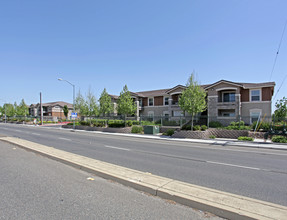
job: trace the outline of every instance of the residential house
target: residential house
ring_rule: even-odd
[[[271,102],[274,91],[275,82],[257,83],[241,83],[221,80],[212,84],[202,85],[201,86],[207,93],[207,110],[200,115],[210,121],[218,121],[225,125],[226,125],[233,121],[241,119],[247,124],[251,124],[255,120],[257,120],[259,116],[263,117],[267,120],[271,120]],[[156,116],[177,117],[184,115],[178,104],[179,96],[186,87],[182,85],[178,85],[173,88],[138,92],[131,92],[131,95],[137,104],[137,109],[136,116],[147,116],[152,117]],[[113,96],[113,102],[117,101],[117,96]]]

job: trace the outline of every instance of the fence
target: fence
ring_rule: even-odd
[[[228,126],[232,122],[242,122],[237,124],[240,126],[244,124],[245,125],[252,125],[257,128],[267,123],[270,124],[274,124],[279,123],[283,125],[287,126],[287,118],[263,117],[240,116],[234,117],[211,117],[204,115],[195,116],[193,120],[193,125],[205,125],[208,127],[213,127]],[[80,116],[82,117],[75,120],[78,121],[104,120],[127,120],[138,121],[138,124],[142,125],[153,124],[166,127],[181,127],[185,125],[190,125],[192,120],[191,116],[145,116],[143,115],[139,117],[134,116],[132,117],[126,117],[122,115],[115,116],[97,117],[94,116],[90,117],[84,116]],[[7,121],[33,121],[36,117],[37,121],[41,121],[40,117],[21,116],[7,117]],[[44,116],[43,119],[45,121],[51,121],[55,122],[63,120],[65,122],[66,118],[63,119],[55,117],[49,116]],[[1,120],[4,121],[6,117],[2,116]]]
[[[211,117],[204,115],[199,116],[194,116],[193,121],[193,125],[204,125],[208,126],[216,124],[223,126],[227,126],[231,124],[229,123],[236,122],[240,122],[239,126],[243,124],[246,125],[258,124],[257,127],[264,122],[269,123],[274,123],[279,122],[287,124],[287,118],[263,117],[259,116],[259,117],[246,116],[228,117]],[[118,115],[119,116],[101,117],[90,117],[82,116],[81,119],[85,121],[92,120],[102,119],[109,120],[138,120],[140,125],[145,124],[148,122],[158,125],[163,126],[181,127],[187,124],[191,124],[192,116],[146,116],[142,115],[139,117],[126,117]]]

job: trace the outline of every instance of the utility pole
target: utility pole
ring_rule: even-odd
[[[43,115],[42,102],[42,95],[40,91],[40,113],[41,121],[41,125],[43,125]]]

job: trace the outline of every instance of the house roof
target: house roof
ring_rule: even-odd
[[[156,90],[144,91],[136,92],[139,96],[144,97],[149,97],[158,96],[162,96],[167,95],[166,91],[169,89],[158,89],[160,90]]]
[[[272,87],[274,87],[275,86],[275,82],[271,82],[255,83],[248,83],[234,82],[225,80],[221,80],[211,84],[200,85],[201,88],[206,90],[215,86],[221,83],[225,83],[240,87],[247,89],[252,88]],[[183,90],[186,86],[181,85],[177,85],[177,86],[171,88],[155,90],[144,91],[136,92],[130,92],[132,96],[147,97],[164,96],[179,88],[183,88]],[[109,95],[113,98],[118,99],[119,96],[113,95]]]
[[[207,85],[204,89],[208,89],[217,85],[221,83],[225,83],[237,86],[242,87],[245,89],[254,88],[271,87],[275,86],[275,82],[271,82],[255,83],[250,83],[234,82],[225,80],[221,80],[219,81],[218,81],[212,84]]]
[[[54,102],[42,103],[42,106],[46,107],[53,106],[51,107],[58,106],[64,107],[66,104],[69,109],[73,108],[73,104],[71,104],[66,102],[60,101],[56,101],[58,102]],[[35,104],[32,104],[29,106],[33,107],[37,107],[41,104],[39,103]]]
[[[244,86],[243,87],[247,89],[247,88],[251,88],[266,87],[273,87],[275,86],[275,82],[264,82],[262,83],[240,83]]]

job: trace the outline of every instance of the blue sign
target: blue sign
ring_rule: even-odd
[[[75,118],[73,119],[77,118],[77,113],[72,112],[71,117],[71,118]]]

